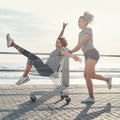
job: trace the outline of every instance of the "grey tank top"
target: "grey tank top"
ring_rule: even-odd
[[[46,63],[47,63],[47,66],[48,64],[50,68],[55,72],[57,71],[61,62],[62,58],[62,56],[60,56],[60,52],[65,49],[63,48],[63,46],[62,48],[56,49],[50,53],[49,57]]]
[[[82,47],[82,50],[84,54],[89,50],[92,49],[94,49],[93,42],[92,29],[90,28],[86,28],[85,30],[80,32],[79,34],[79,38],[78,42],[80,42],[82,38],[85,34],[89,34],[90,36],[88,40],[86,41]]]

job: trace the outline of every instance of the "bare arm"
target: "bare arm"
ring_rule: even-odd
[[[63,23],[63,26],[61,31],[58,37],[58,38],[63,36],[65,28],[67,24],[68,23]]]
[[[78,42],[78,44],[69,52],[73,53],[79,51],[77,50],[81,50],[80,49],[88,39],[90,36],[89,34],[85,34],[81,40],[82,41]]]
[[[63,52],[62,50],[60,54],[63,56],[70,58],[72,58],[76,61],[77,61],[81,62],[82,60],[82,59],[75,55],[70,54],[67,50],[63,50]]]

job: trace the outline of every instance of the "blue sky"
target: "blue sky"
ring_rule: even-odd
[[[4,51],[8,52],[9,51],[16,52],[16,50],[12,48],[7,48],[6,46],[6,42],[5,38],[7,33],[10,33],[12,38],[14,38],[16,43],[20,44],[23,47],[33,52],[50,52],[54,47],[55,41],[61,29],[63,21],[64,22],[68,22],[68,25],[64,34],[69,43],[67,47],[72,48],[77,44],[78,38],[79,28],[77,23],[78,21],[79,16],[83,15],[84,11],[88,11],[94,15],[94,20],[90,27],[92,27],[94,36],[94,43],[95,47],[99,50],[101,54],[120,54],[120,34],[119,30],[120,24],[120,15],[119,13],[120,9],[119,4],[120,6],[120,1],[118,0],[83,0],[0,0],[0,44],[0,52]]]

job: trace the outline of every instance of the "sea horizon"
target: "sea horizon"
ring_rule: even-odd
[[[0,62],[0,85],[15,85],[16,81],[19,80],[19,79],[22,75],[26,65],[26,59],[22,61],[14,61],[14,60],[7,62],[6,61]],[[118,84],[120,84],[120,73],[119,75],[120,67],[119,60],[120,58],[111,58],[111,61],[110,58],[105,58],[101,58],[101,59],[98,63],[96,67],[96,72],[100,74],[107,77],[111,77],[113,78],[112,81],[113,85]],[[84,78],[83,74],[84,66],[84,59],[83,62],[81,64],[72,60],[70,60],[70,64],[69,69],[71,72],[69,74],[69,82],[71,85],[76,84],[86,84]],[[37,76],[29,75],[31,80],[30,82],[26,83],[27,85],[36,84],[34,85],[41,84],[53,84],[51,80],[48,78],[40,76]],[[103,82],[105,81],[93,80],[93,84],[98,85],[104,85],[107,83]],[[110,61],[108,63],[107,59]],[[117,60],[114,60],[115,59]]]

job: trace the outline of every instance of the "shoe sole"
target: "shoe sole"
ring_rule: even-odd
[[[16,85],[21,85],[29,81],[30,81],[30,79],[28,80],[24,80],[24,82],[20,83],[16,83]]]
[[[110,86],[108,84],[108,89],[111,89],[112,87],[112,79],[109,80]]]
[[[9,42],[8,43],[9,39],[9,37],[8,39],[9,35],[8,33],[6,37],[7,41],[7,47],[10,47]]]

